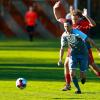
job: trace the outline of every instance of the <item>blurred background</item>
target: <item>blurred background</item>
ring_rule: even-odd
[[[38,16],[38,20],[36,29],[34,33],[36,38],[42,38],[46,39],[50,38],[50,39],[58,37],[56,38],[59,38],[60,37],[63,31],[63,28],[61,24],[57,22],[54,16],[53,11],[53,6],[57,0],[0,0],[0,39],[11,38],[27,39],[27,33],[25,27],[25,22],[24,18],[25,14],[28,9],[29,6],[33,6],[35,3],[35,11],[37,12]],[[64,8],[63,12],[67,10],[68,13],[68,9],[69,5],[73,5],[77,10],[77,8],[81,10],[84,8],[87,8],[88,10],[88,15],[93,18],[96,22],[97,26],[90,31],[92,34],[91,36],[95,38],[96,38],[100,37],[100,28],[99,30],[100,24],[100,10],[99,12],[100,6],[100,0],[62,0],[62,3],[64,7],[63,10]]]

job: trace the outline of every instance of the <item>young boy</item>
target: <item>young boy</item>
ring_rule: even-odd
[[[69,67],[71,75],[72,80],[76,88],[76,89],[75,93],[77,94],[81,94],[81,90],[79,85],[78,82],[78,81],[76,77],[76,70],[78,62],[80,65],[80,70],[82,75],[82,79],[86,80],[84,79],[86,79],[85,71],[87,70],[88,64],[88,50],[86,45],[84,41],[89,41],[89,38],[83,33],[81,33],[81,35],[75,32],[76,31],[72,29],[72,26],[70,21],[66,21],[68,22],[64,23],[64,27],[65,31],[62,35],[61,37],[61,41],[60,56],[59,61],[62,61],[63,56],[64,52],[64,47],[66,44],[67,42],[70,49],[70,54],[68,60],[69,58]],[[81,32],[80,30],[79,32]]]

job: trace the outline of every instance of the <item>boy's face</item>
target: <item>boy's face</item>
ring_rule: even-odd
[[[64,23],[64,29],[68,32],[70,32],[72,29],[72,25],[71,25],[68,23]]]

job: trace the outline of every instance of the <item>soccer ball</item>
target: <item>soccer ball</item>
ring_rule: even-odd
[[[27,83],[26,79],[22,78],[18,78],[16,81],[16,87],[22,89],[24,89],[26,87]]]

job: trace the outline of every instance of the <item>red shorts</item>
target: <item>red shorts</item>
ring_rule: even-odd
[[[89,64],[90,64],[94,63],[94,59],[92,54],[92,50],[90,49],[88,49],[89,55]],[[67,57],[71,56],[70,55],[70,48],[68,48],[67,53]]]

